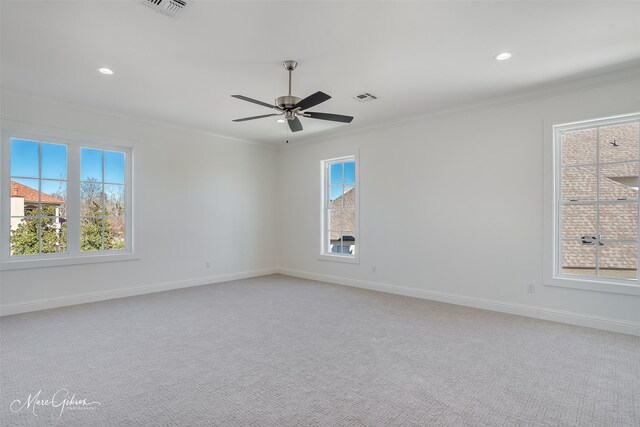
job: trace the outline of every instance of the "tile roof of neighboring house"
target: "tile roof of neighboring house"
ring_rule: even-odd
[[[38,191],[32,188],[17,182],[11,180],[11,196],[20,196],[25,198],[25,203],[38,203],[39,199],[38,195]],[[55,204],[59,205],[64,203],[64,200],[44,193],[40,193],[41,202],[47,204]]]
[[[595,201],[599,182],[599,198],[606,201],[625,200],[638,200],[638,189],[613,180],[617,178],[638,177],[638,136],[640,131],[638,122],[631,122],[598,128],[594,128],[565,132],[562,138],[562,162],[564,166],[562,173],[562,187],[563,201]],[[567,205],[563,206],[562,231],[562,238],[578,239],[584,236],[596,236],[596,215],[600,215],[600,234],[604,242],[599,248],[600,268],[619,269],[637,269],[637,246],[633,244],[617,243],[610,243],[606,240],[636,240],[638,235],[636,204],[618,204],[616,205],[601,205],[600,211],[596,213],[596,205]],[[562,251],[562,267],[567,268],[595,268],[596,248],[595,244],[584,244],[579,241],[564,241]],[[635,162],[602,164],[600,168],[600,176],[598,181],[595,166],[584,166],[595,164],[597,154],[602,163],[623,162],[631,159]]]

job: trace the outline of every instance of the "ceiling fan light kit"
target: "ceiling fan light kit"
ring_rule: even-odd
[[[324,120],[345,123],[349,123],[353,120],[353,116],[347,116],[335,114],[303,111],[328,100],[332,97],[320,91],[319,91],[303,99],[291,94],[292,72],[297,68],[297,62],[292,60],[288,60],[283,62],[284,68],[289,72],[289,88],[288,95],[277,97],[273,105],[240,95],[231,95],[232,97],[269,108],[277,110],[277,113],[249,117],[232,120],[235,122],[240,122],[268,117],[280,116],[287,121],[292,132],[297,132],[303,130],[302,124],[299,119],[300,117]],[[281,118],[276,121],[280,122]]]

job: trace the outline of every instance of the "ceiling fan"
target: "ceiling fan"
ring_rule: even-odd
[[[257,119],[276,116],[283,116],[283,119],[288,121],[288,125],[292,132],[297,132],[303,130],[302,124],[298,118],[301,117],[324,120],[346,123],[350,123],[354,118],[349,116],[327,113],[303,111],[328,100],[332,97],[320,91],[319,91],[303,99],[291,95],[291,81],[292,71],[297,67],[297,62],[292,60],[288,60],[283,63],[285,68],[289,73],[289,95],[277,97],[273,105],[241,95],[230,95],[235,98],[267,107],[279,111],[275,113],[232,120],[235,122],[240,122]]]

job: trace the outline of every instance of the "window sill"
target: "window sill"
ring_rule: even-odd
[[[25,269],[51,267],[84,264],[138,260],[140,258],[132,253],[116,253],[114,254],[88,255],[71,257],[26,259],[5,261],[0,264],[0,271]]]
[[[602,282],[593,280],[565,277],[554,277],[547,283],[545,283],[545,286],[569,288],[592,291],[640,296],[640,285],[629,284],[616,282]]]
[[[359,260],[357,255],[353,256],[336,255],[322,254],[318,257],[319,260],[330,261],[340,262],[344,263],[359,264]]]

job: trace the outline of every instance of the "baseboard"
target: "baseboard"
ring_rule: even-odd
[[[287,268],[267,268],[256,270],[218,275],[187,280],[166,282],[148,285],[48,299],[44,299],[0,306],[0,316],[4,316],[35,311],[151,293],[242,279],[278,273],[295,277],[407,296],[506,313],[617,332],[640,336],[640,323],[540,307],[432,291],[387,284],[383,283],[301,271]]]
[[[63,297],[37,300],[16,304],[12,304],[0,306],[0,316],[4,316],[60,307],[87,303],[132,296],[165,291],[184,288],[229,281],[274,274],[278,271],[274,268],[262,269],[204,277],[186,280],[166,282],[127,288],[118,289]]]
[[[459,295],[398,286],[384,283],[307,272],[285,268],[276,268],[277,273],[295,277],[372,290],[389,293],[431,300],[458,305],[471,307],[512,314],[575,325],[640,336],[640,323],[617,319],[603,317],[533,306]]]

